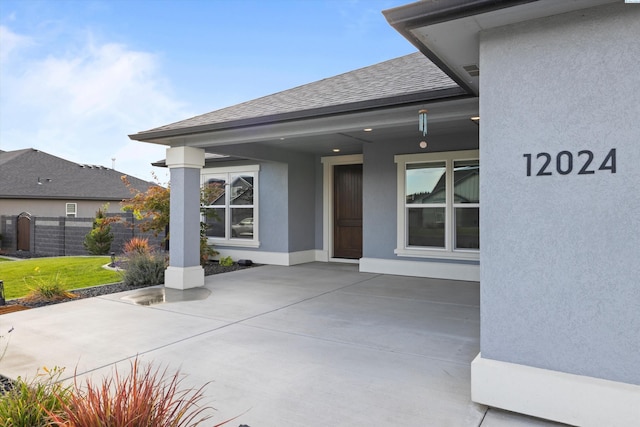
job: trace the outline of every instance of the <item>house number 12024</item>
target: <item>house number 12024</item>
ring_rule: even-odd
[[[610,173],[616,173],[616,149],[612,148],[601,162],[594,163],[595,156],[593,152],[589,150],[580,150],[575,157],[570,151],[560,151],[554,156],[546,152],[542,152],[535,155],[535,160],[533,155],[529,153],[522,156],[526,159],[526,176],[532,176],[532,168],[535,168],[535,176],[549,176],[553,174],[553,170],[561,175],[567,175],[573,172],[579,175],[588,175],[593,174],[597,171],[610,171]],[[555,156],[555,163],[553,161]]]

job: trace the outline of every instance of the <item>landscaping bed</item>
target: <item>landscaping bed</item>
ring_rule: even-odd
[[[7,301],[5,306],[0,306],[0,315],[21,310],[76,300],[132,290],[158,285],[129,286],[119,282],[110,284],[81,289],[70,290],[75,297],[51,301],[30,301],[23,298],[13,299]],[[204,266],[205,276],[207,276],[229,272],[255,267],[257,263],[250,266],[245,266],[235,263],[230,266],[222,266],[216,261],[212,261]]]

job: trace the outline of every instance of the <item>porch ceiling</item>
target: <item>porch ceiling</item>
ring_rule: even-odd
[[[477,130],[477,126],[470,118],[478,115],[478,99],[470,97],[428,104],[407,106],[369,112],[258,126],[227,130],[180,138],[181,144],[202,148],[209,153],[224,153],[223,146],[249,143],[323,156],[337,154],[332,150],[339,149],[339,154],[353,154],[362,153],[364,145],[398,140],[415,139],[417,144],[423,138],[418,129],[418,110],[425,108],[429,110],[428,137],[459,132],[471,132]],[[169,140],[165,143],[172,144],[178,141]],[[373,129],[368,132],[363,129]]]

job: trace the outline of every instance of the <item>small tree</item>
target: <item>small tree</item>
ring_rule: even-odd
[[[127,176],[121,176],[122,180],[132,194],[132,198],[122,201],[122,209],[133,213],[136,219],[148,219],[139,225],[140,230],[143,232],[151,231],[156,236],[167,229],[170,221],[170,186],[164,187],[159,185],[149,187],[145,193],[134,188],[127,178]],[[202,187],[200,196],[201,202],[201,207],[211,204],[211,202],[224,193],[224,187],[217,184],[210,184]],[[210,256],[215,256],[218,252],[214,250],[212,246],[208,245],[206,233],[207,226],[205,222],[200,222],[200,252],[201,264],[205,264]],[[206,215],[215,215],[215,212],[206,212],[202,207],[201,210]],[[166,239],[170,238],[167,234]]]
[[[111,224],[120,220],[120,218],[116,216],[107,217],[105,213],[108,209],[108,204],[105,205],[96,212],[96,216],[93,222],[93,229],[86,235],[83,243],[85,248],[93,255],[105,255],[109,253],[114,236],[111,230]]]
[[[131,184],[126,175],[124,175],[120,178],[127,187],[132,195],[131,199],[127,199],[122,202],[122,210],[132,212],[135,218],[139,220],[147,219],[138,225],[141,232],[151,232],[157,237],[160,233],[165,232],[169,224],[170,204],[170,186],[164,187],[157,183],[157,179],[154,174],[157,185],[150,186],[145,192],[140,191]],[[168,235],[164,238],[168,239]]]

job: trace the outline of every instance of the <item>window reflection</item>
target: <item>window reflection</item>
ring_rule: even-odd
[[[207,226],[206,235],[210,237],[225,239],[254,239],[254,180],[255,174],[251,172],[238,173],[208,174],[204,176],[204,183],[203,192],[204,198],[202,212],[203,220]]]
[[[407,164],[406,169],[406,200],[407,204],[422,204],[445,203],[446,199],[446,167],[445,162],[434,162],[428,163]]]

